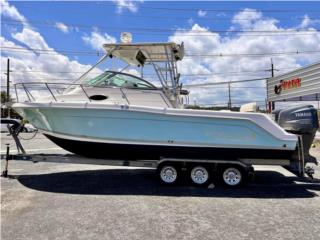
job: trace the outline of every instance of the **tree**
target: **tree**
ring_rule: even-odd
[[[1,105],[5,103],[6,101],[7,95],[5,91],[1,91]]]
[[[8,116],[8,110],[5,106],[5,104],[7,101],[7,95],[5,91],[1,91],[1,118],[4,118]],[[10,116],[13,118],[20,118],[21,120],[21,117],[17,112],[12,109],[10,109]],[[10,94],[9,98],[11,102],[13,98],[12,98]]]

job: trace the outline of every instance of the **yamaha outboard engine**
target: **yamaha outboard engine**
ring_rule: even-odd
[[[314,139],[316,132],[319,127],[319,122],[318,118],[317,111],[312,105],[306,105],[304,106],[293,107],[289,108],[280,110],[276,110],[272,113],[275,120],[282,128],[288,132],[298,135],[302,136],[303,147],[304,159],[305,163],[313,163],[317,164],[317,160],[312,156],[309,153],[310,148]],[[298,153],[294,158],[298,161]]]

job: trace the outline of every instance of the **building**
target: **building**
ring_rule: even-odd
[[[320,62],[314,64],[274,77],[267,79],[267,99],[270,113],[274,109],[275,105],[275,102],[284,102],[311,101],[315,101],[315,102],[320,100]]]

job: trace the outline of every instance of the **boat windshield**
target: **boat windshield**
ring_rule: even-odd
[[[106,71],[96,77],[86,81],[86,84],[93,86],[112,86],[124,88],[137,88],[152,89],[156,89],[156,87],[150,83],[138,77],[125,73],[120,72]]]

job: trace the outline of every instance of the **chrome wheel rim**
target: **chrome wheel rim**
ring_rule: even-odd
[[[161,169],[160,176],[162,181],[166,183],[172,183],[176,181],[177,177],[177,173],[176,169],[172,166],[165,166]]]
[[[235,186],[239,184],[241,182],[242,176],[240,171],[236,168],[229,168],[225,170],[223,174],[223,179],[226,184],[231,186]]]
[[[199,166],[198,167],[194,167],[191,172],[191,178],[193,182],[200,185],[200,184],[204,184],[208,180],[209,176],[209,174],[206,168]]]

